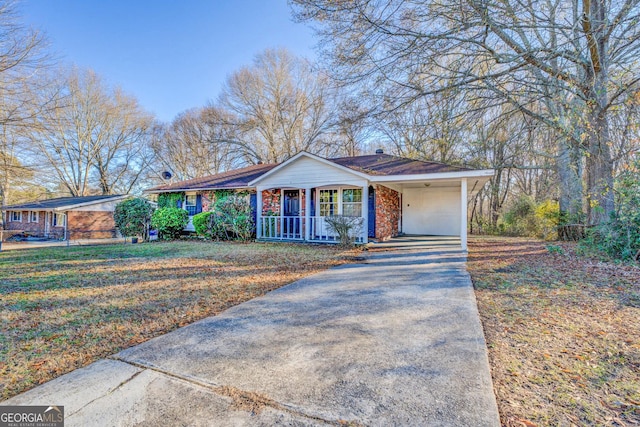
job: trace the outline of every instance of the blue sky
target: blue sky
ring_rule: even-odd
[[[179,1],[150,0],[23,0],[20,6],[25,24],[39,29],[46,33],[53,51],[63,63],[94,69],[109,83],[120,86],[127,92],[137,97],[143,107],[164,121],[169,121],[182,111],[201,106],[217,97],[227,76],[244,65],[249,65],[256,54],[269,47],[285,47],[297,54],[313,60],[315,42],[312,31],[304,25],[294,23],[286,0],[186,0]]]

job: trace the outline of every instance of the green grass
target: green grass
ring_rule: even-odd
[[[345,262],[350,254],[335,247],[286,244],[253,244],[178,241],[141,244],[46,248],[0,252],[0,397],[5,399],[36,385],[118,351],[243,302],[317,271]]]

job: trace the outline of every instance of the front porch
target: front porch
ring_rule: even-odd
[[[265,240],[277,240],[304,241],[322,243],[334,243],[339,240],[337,235],[328,225],[325,217],[278,216],[261,216],[258,221],[260,225],[258,228],[258,239]],[[356,243],[365,243],[366,239],[362,232],[358,232],[353,236]],[[361,218],[364,223],[364,218],[360,217],[353,218]]]
[[[358,226],[354,227],[352,237],[356,243],[366,243],[371,233],[375,233],[375,216],[369,219],[370,205],[368,201],[373,194],[367,186],[357,187],[350,185],[336,185],[314,188],[257,188],[257,196],[256,235],[259,240],[280,240],[331,243],[337,242],[339,238],[337,234],[328,223],[327,218],[334,216],[346,216],[354,219]]]

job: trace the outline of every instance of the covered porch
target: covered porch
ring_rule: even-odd
[[[338,241],[338,235],[328,223],[327,218],[337,216],[348,217],[354,225],[352,230],[352,237],[356,243],[367,243],[369,236],[373,237],[375,232],[374,217],[370,217],[370,206],[373,202],[373,194],[366,183],[360,187],[348,184],[325,185],[320,187],[295,188],[291,187],[271,188],[257,187],[257,203],[256,228],[257,238],[264,240],[287,240],[331,243]]]

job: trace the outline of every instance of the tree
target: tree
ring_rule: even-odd
[[[177,116],[173,121],[153,143],[153,149],[157,158],[165,170],[169,170],[179,179],[190,179],[218,173],[231,168],[237,160],[237,150],[231,145],[224,142],[229,139],[220,115],[225,113],[214,107],[205,107],[186,111]]]
[[[243,162],[254,164],[260,161],[271,163],[281,162],[303,150],[319,154],[324,148],[322,138],[328,133],[332,124],[330,110],[331,93],[327,77],[316,70],[305,60],[296,57],[284,49],[268,50],[256,56],[252,67],[245,67],[234,73],[228,78],[218,102],[218,106],[226,111],[228,115],[220,115],[218,125],[225,127],[229,131],[227,142],[234,146],[234,150],[241,152]]]
[[[457,0],[446,2],[431,0],[402,1],[398,0],[375,1],[293,0],[298,19],[318,22],[333,74],[343,82],[362,84],[365,92],[393,107],[453,89],[462,90],[486,106],[494,106],[496,101],[509,103],[519,110],[564,134],[566,138],[575,138],[576,133],[565,130],[564,122],[547,110],[543,114],[529,107],[547,99],[567,111],[578,109],[577,122],[580,147],[586,152],[586,196],[590,223],[603,223],[614,209],[610,122],[612,112],[625,96],[638,88],[640,73],[636,63],[640,47],[640,27],[637,23],[640,12],[637,0],[614,1],[596,0],[546,0],[523,2],[508,0]]]
[[[104,85],[99,76],[90,70],[84,71],[73,69],[61,83],[58,90],[64,95],[57,103],[56,108],[41,113],[29,138],[36,150],[34,154],[39,155],[72,196],[83,196],[93,193],[112,194],[116,191],[126,193],[132,189],[149,163],[146,149],[152,118],[140,108],[136,100],[126,95],[119,89],[113,89]]]
[[[39,32],[23,27],[14,1],[2,1],[0,5],[0,206],[6,205],[12,198],[12,189],[19,187],[28,182],[33,175],[33,170],[20,155],[25,151],[25,142],[21,137],[25,130],[31,123],[34,116],[50,107],[51,103],[55,98],[43,98],[36,102],[35,92],[49,83],[43,74],[52,62],[46,52],[46,40]]]

